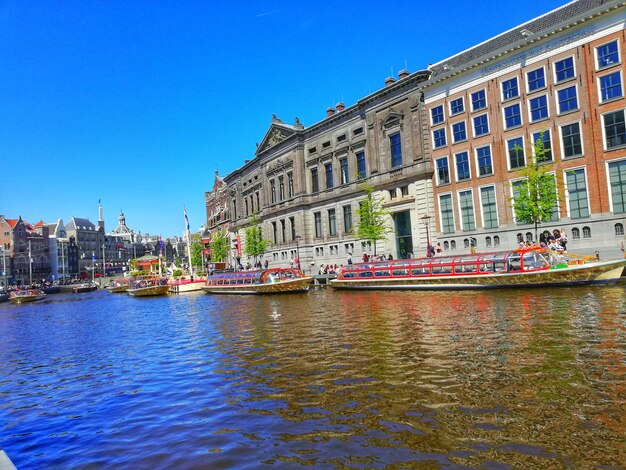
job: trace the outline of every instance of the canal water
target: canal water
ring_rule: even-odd
[[[305,466],[328,468],[626,468],[626,286],[607,287],[456,292],[360,292],[317,290],[301,295],[265,297],[224,297],[195,294],[143,299],[100,291],[83,294],[59,294],[29,305],[0,304],[0,444],[19,469],[290,468]]]

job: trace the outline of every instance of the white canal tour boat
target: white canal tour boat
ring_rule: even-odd
[[[271,268],[273,269],[233,272],[228,272],[218,273],[208,276],[206,283],[203,289],[206,293],[215,294],[271,294],[304,292],[308,291],[312,278],[303,274],[299,269],[291,268]]]

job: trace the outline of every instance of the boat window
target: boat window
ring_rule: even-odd
[[[375,276],[378,277],[386,277],[390,275],[390,271],[388,270],[379,270],[375,271]]]
[[[473,263],[466,263],[462,264],[456,264],[454,269],[455,273],[473,273],[477,272],[477,265]]]
[[[523,262],[524,270],[532,270],[544,268],[550,265],[547,262],[539,253],[535,252],[528,252],[523,255]]]
[[[452,273],[452,266],[448,265],[433,265],[432,268],[432,273],[435,274],[448,274]]]
[[[373,277],[373,273],[370,271],[362,271],[364,272],[360,272],[358,275],[359,278],[369,278]]]
[[[392,272],[393,276],[407,276],[408,274],[408,269],[394,269]]]
[[[428,267],[424,266],[425,267],[417,268],[413,268],[411,271],[411,272],[413,276],[422,276],[430,274]]]
[[[243,279],[238,279],[237,282],[237,284],[243,284]]]
[[[345,278],[356,278],[356,273],[354,272],[347,272],[343,274],[344,279]]]
[[[494,272],[495,270],[494,264],[493,262],[489,262],[487,263],[481,263],[480,266],[480,271],[483,272]]]
[[[508,271],[511,272],[520,271],[521,269],[521,257],[519,253],[512,253],[508,256],[507,260],[508,266]]]

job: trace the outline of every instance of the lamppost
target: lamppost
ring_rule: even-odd
[[[6,250],[3,245],[2,249],[3,259],[3,287],[5,291],[7,288],[7,282],[6,263]]]
[[[427,215],[422,216],[421,219],[422,220],[424,224],[426,229],[427,245],[427,257],[429,257],[431,253],[430,250],[430,243],[429,228],[430,220],[431,216]]]
[[[105,251],[106,245],[104,242],[102,246],[103,260],[103,273],[101,283],[101,288],[103,284],[104,283],[104,279],[106,276],[106,266]]]
[[[296,246],[297,268],[300,269],[300,264],[299,245],[299,241],[301,240],[301,236],[297,235],[293,238],[296,242]]]

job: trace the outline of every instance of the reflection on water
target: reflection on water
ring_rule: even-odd
[[[541,290],[515,290],[480,292],[354,292],[323,290],[301,295],[270,297],[218,297],[196,294],[139,300],[102,292],[51,296],[43,302],[24,306],[0,305],[0,443],[19,468],[256,468],[265,464],[288,468],[303,464],[323,468],[425,468],[500,468],[623,467],[626,459],[626,287]]]

